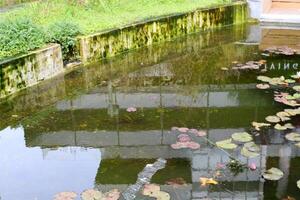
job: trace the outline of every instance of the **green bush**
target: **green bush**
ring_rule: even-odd
[[[29,20],[25,19],[20,19],[12,21],[8,20],[0,23],[0,60],[8,57],[17,55],[22,53],[26,53],[31,50],[41,47],[46,44],[47,38],[42,28],[38,27]]]
[[[75,48],[76,44],[76,36],[80,34],[81,32],[78,25],[70,22],[66,22],[64,21],[62,22],[58,22],[54,24],[49,27],[50,38],[50,42],[57,43],[61,45],[63,54],[64,61],[68,61],[76,58]]]

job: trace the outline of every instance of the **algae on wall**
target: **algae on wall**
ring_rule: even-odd
[[[106,32],[97,33],[92,35],[84,36],[78,38],[78,50],[80,54],[82,62],[87,62],[103,58],[114,56],[128,50],[138,48],[145,45],[150,45],[156,42],[168,40],[191,33],[209,29],[222,27],[227,25],[238,24],[245,22],[247,17],[247,4],[244,2],[239,2],[231,5],[214,8],[203,10],[197,10],[189,13],[167,16],[153,20],[130,25],[119,29],[109,30]]]
[[[36,84],[41,81],[52,77],[56,75],[64,70],[63,65],[61,49],[60,45],[54,44],[42,49],[34,51],[26,55],[15,58],[8,60],[3,61],[0,65],[0,98],[7,96],[21,90],[25,88]]]

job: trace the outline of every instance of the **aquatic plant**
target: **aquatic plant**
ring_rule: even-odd
[[[272,167],[272,168],[269,169],[264,172],[263,175],[264,179],[269,180],[274,180],[274,181],[278,180],[282,178],[284,174],[283,173],[280,169]]]

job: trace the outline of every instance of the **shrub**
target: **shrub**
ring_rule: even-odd
[[[33,50],[42,46],[46,43],[47,39],[43,29],[39,27],[34,24],[29,20],[25,19],[19,19],[13,21],[7,20],[0,23],[0,60],[12,56],[23,53],[27,53],[28,51]]]
[[[63,57],[65,61],[69,61],[76,58],[75,48],[76,44],[76,39],[75,37],[81,33],[81,32],[78,25],[70,22],[66,22],[65,21],[61,22],[58,22],[54,24],[49,27],[50,38],[50,42],[57,43],[61,45],[63,54]]]

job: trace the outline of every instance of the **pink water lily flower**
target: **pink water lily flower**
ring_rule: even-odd
[[[137,110],[137,108],[133,107],[129,107],[129,109],[128,107],[126,111],[129,112],[136,112]]]
[[[181,142],[190,142],[191,140],[190,136],[186,134],[180,134],[178,137],[178,141]]]

